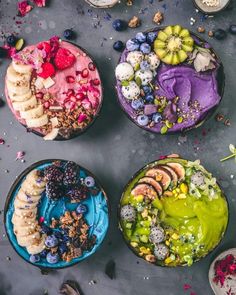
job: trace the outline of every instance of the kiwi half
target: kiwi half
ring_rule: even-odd
[[[167,64],[176,65],[181,63],[185,61],[188,57],[187,53],[193,51],[194,39],[190,36],[190,32],[187,29],[183,28],[179,25],[173,26],[167,26],[164,30],[160,30],[157,36],[157,38],[154,42],[154,50],[157,55],[160,59],[162,61]]]

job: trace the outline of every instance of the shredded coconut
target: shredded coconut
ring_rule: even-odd
[[[202,3],[205,4],[210,7],[216,7],[220,5],[220,0],[202,0]]]

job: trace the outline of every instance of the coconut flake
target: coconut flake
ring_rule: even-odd
[[[53,128],[52,131],[45,136],[44,135],[44,140],[53,140],[57,137],[59,132],[59,128]]]

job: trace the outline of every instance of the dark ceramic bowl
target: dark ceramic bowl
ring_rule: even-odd
[[[81,178],[81,173],[86,176],[90,176],[95,179],[97,191],[97,195],[91,195],[85,200],[75,204],[70,204],[63,199],[60,204],[59,201],[54,201],[55,207],[48,217],[44,216],[45,220],[48,224],[52,217],[59,218],[65,210],[75,210],[76,206],[81,203],[86,205],[88,209],[88,213],[85,213],[84,217],[87,223],[93,228],[90,234],[101,235],[96,241],[95,245],[90,250],[84,251],[82,256],[75,258],[69,263],[61,261],[55,264],[50,264],[44,259],[37,263],[31,263],[29,259],[29,255],[25,247],[21,247],[17,242],[15,234],[13,232],[13,225],[11,220],[14,210],[13,202],[15,198],[20,185],[27,175],[33,170],[39,168],[44,168],[54,162],[59,161],[63,164],[69,161],[58,159],[49,159],[36,162],[23,171],[17,178],[11,187],[6,199],[4,211],[4,220],[5,230],[12,246],[16,253],[27,262],[39,268],[44,271],[66,268],[74,265],[88,258],[100,249],[109,228],[110,212],[109,200],[98,179],[89,171],[79,165],[80,169],[80,176]],[[45,192],[43,192],[38,209],[37,217],[38,220],[43,209],[45,202],[47,207],[52,205],[46,196]],[[93,227],[97,210],[103,211],[104,223],[100,224],[101,220]],[[55,216],[59,207],[60,212],[59,215]]]
[[[74,43],[67,40],[62,40],[73,45],[83,51],[91,60],[96,67],[97,70],[99,75],[101,86],[101,101],[98,107],[96,114],[93,118],[93,119],[86,127],[82,129],[72,133],[68,138],[62,137],[62,136],[58,134],[58,136],[53,140],[56,141],[64,141],[72,139],[77,137],[81,135],[87,131],[94,123],[97,118],[100,114],[103,103],[104,94],[104,90],[103,83],[101,77],[101,73],[96,62],[93,58],[88,52],[87,50],[86,50],[82,47]],[[27,126],[20,122],[21,125],[25,127],[28,131],[39,136],[43,138],[45,135],[31,128],[28,128]]]
[[[225,82],[225,78],[224,67],[218,55],[209,43],[201,37],[195,33],[191,31],[190,30],[190,34],[199,41],[199,44],[209,44],[213,53],[214,53],[218,62],[219,66],[216,77],[218,86],[218,94],[219,94],[221,98],[218,104],[214,107],[208,112],[207,112],[205,116],[200,119],[194,126],[182,129],[183,130],[173,131],[169,131],[165,134],[176,134],[192,130],[193,129],[200,127],[206,121],[210,118],[212,117],[222,100],[224,94]],[[140,128],[145,130],[156,134],[160,134],[160,132],[156,132],[153,128],[150,128],[146,126],[141,126],[137,123],[135,119],[129,115],[126,109],[121,102],[120,95],[118,92],[117,87],[117,83],[116,81],[116,86],[117,98],[118,102],[121,107],[122,110],[131,121]],[[160,27],[156,27],[156,28],[145,31],[145,33],[159,31],[159,30],[163,30],[166,26],[162,26]],[[118,62],[118,63],[118,65],[121,61],[121,56]]]
[[[146,165],[136,172],[131,178],[125,186],[119,202],[117,214],[118,214],[118,227],[121,233],[122,237],[124,241],[128,247],[138,258],[142,259],[148,263],[150,263],[153,265],[163,267],[182,267],[189,266],[186,264],[179,264],[175,266],[168,265],[155,263],[152,263],[146,260],[138,254],[138,252],[134,250],[134,248],[130,245],[130,241],[126,238],[123,227],[122,227],[120,211],[121,211],[122,204],[122,200],[125,194],[125,193],[133,181],[142,173],[149,168],[156,166],[158,163],[164,159],[160,159],[151,162]],[[194,263],[198,262],[207,256],[211,254],[214,250],[218,248],[224,237],[228,228],[229,218],[229,213],[230,215],[229,208],[229,204],[227,199],[221,187],[217,181],[217,184],[221,190],[222,194],[222,196],[226,202],[227,203],[228,219],[226,227],[224,232],[218,242],[216,246],[203,256],[196,259],[192,262]],[[187,159],[178,158],[181,160],[185,160]],[[177,158],[172,158],[175,159]]]

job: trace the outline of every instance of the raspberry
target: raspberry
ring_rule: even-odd
[[[59,168],[59,167],[53,165],[48,167],[47,167],[44,172],[45,177],[47,181],[60,182],[63,180],[63,173]]]
[[[48,62],[44,62],[46,63],[42,64],[42,72],[37,74],[39,75],[37,76],[41,76],[40,77],[45,79],[47,78],[55,75],[55,70],[54,66],[50,63]]]
[[[38,44],[37,47],[39,50],[44,50],[45,51],[47,56],[50,54],[51,50],[51,45],[47,42],[42,42]]]
[[[78,182],[78,178],[79,168],[77,164],[71,161],[70,161],[66,164],[65,168],[63,181],[64,185],[68,186],[69,185],[74,185]]]
[[[72,202],[78,202],[84,200],[88,197],[88,192],[89,192],[87,188],[88,187],[81,186],[79,187],[77,186],[73,188],[67,192],[67,195],[70,199],[71,197]]]
[[[46,195],[47,195],[49,199],[56,200],[57,200],[62,197],[64,192],[63,191],[62,187],[58,184],[50,181],[46,185]]]
[[[57,68],[57,69],[62,70],[66,69],[70,67],[75,63],[76,59],[76,57],[67,49],[63,48],[59,48],[55,55],[54,59],[54,63]]]

